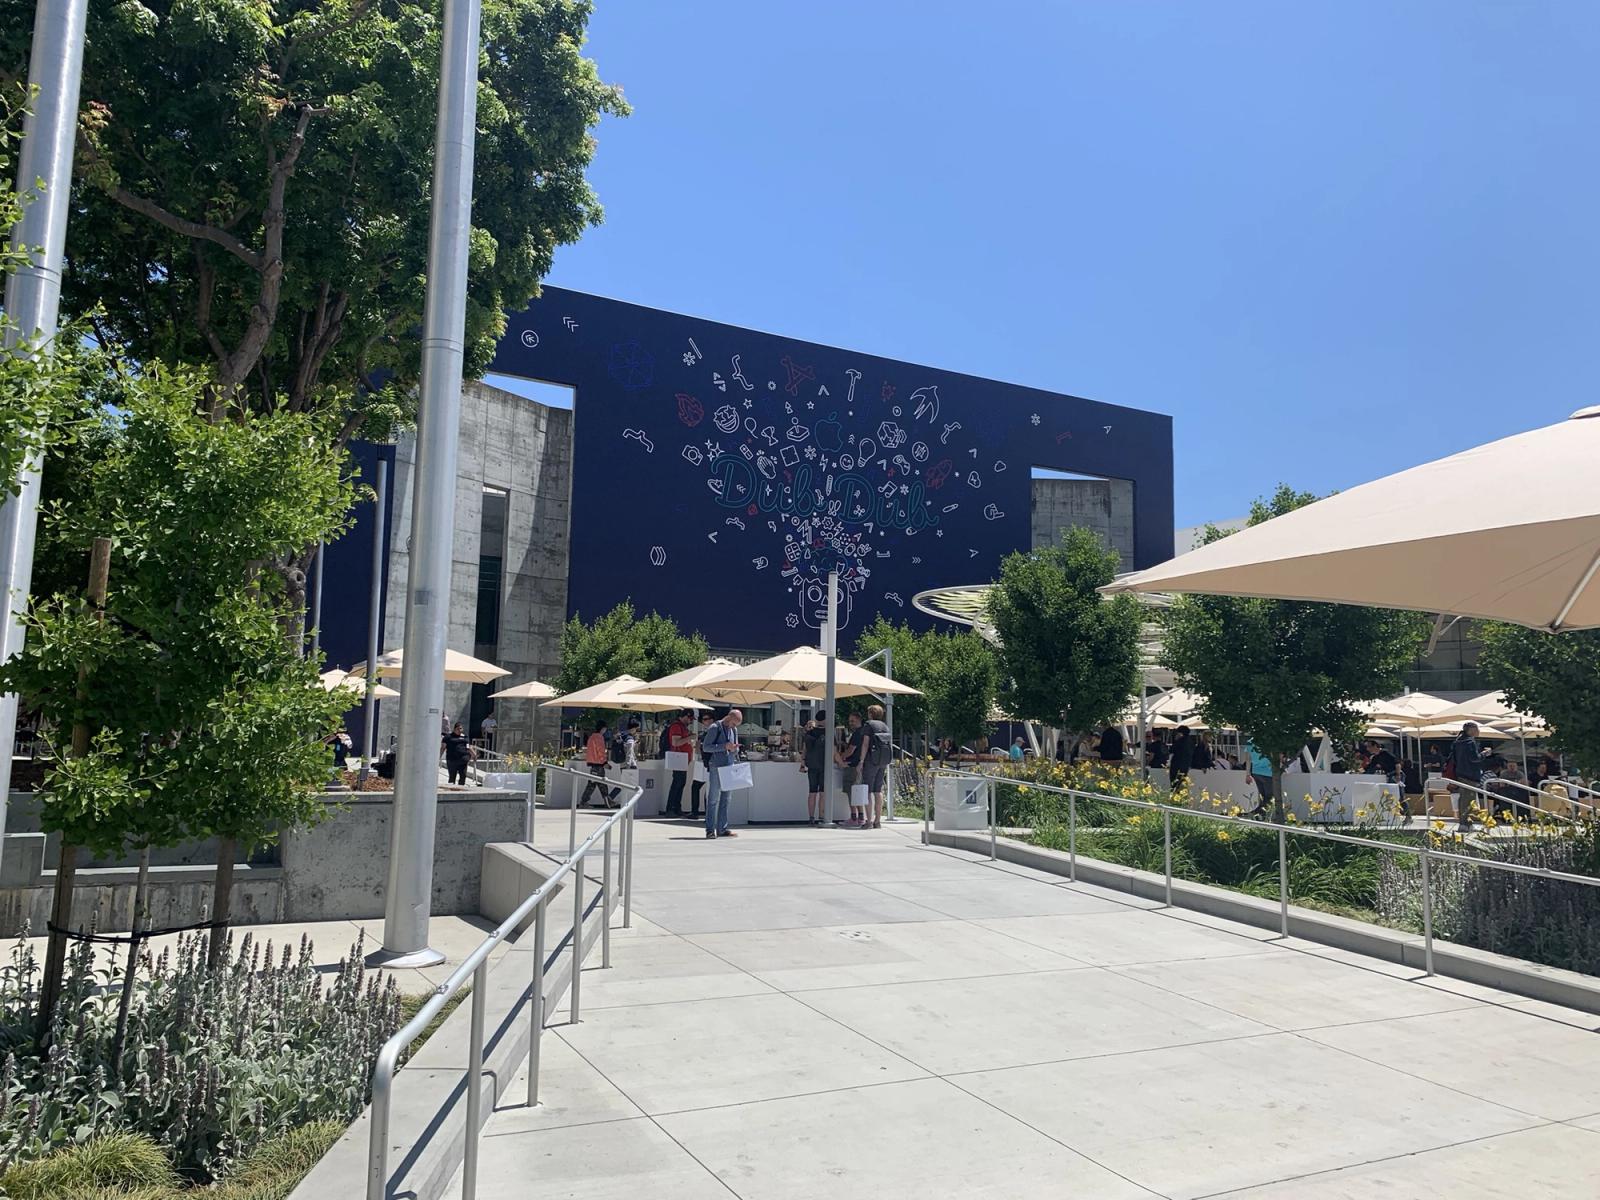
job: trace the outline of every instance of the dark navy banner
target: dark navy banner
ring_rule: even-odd
[[[719,646],[776,650],[815,640],[825,612],[827,572],[840,573],[842,646],[879,612],[897,620],[910,616],[912,595],[925,588],[989,581],[1006,553],[1031,546],[1031,467],[1044,467],[1134,481],[1136,561],[1127,568],[1154,565],[1173,553],[1171,417],[884,359],[549,287],[525,313],[512,316],[491,371],[576,388],[569,610],[592,618],[630,596],[640,610],[660,610]]]

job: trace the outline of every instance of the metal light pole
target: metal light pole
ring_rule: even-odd
[[[44,190],[27,204],[11,238],[13,247],[30,249],[28,260],[7,281],[3,303],[7,319],[2,352],[13,353],[50,341],[56,333],[81,80],[87,0],[37,0],[28,82],[35,94],[33,111],[26,117],[17,173],[19,195],[33,190],[36,180],[43,180]],[[24,632],[20,619],[30,593],[40,487],[40,456],[32,455],[22,469],[18,492],[0,507],[0,662],[22,649]],[[16,695],[0,696],[0,846],[3,838],[18,706]]]
[[[384,581],[382,577],[386,562],[383,552],[387,521],[388,462],[380,456],[377,462],[377,475],[374,504],[374,528],[371,561],[371,584],[369,598],[369,620],[365,680],[367,687],[364,705],[363,736],[363,762],[358,781],[363,786],[370,772],[376,745],[376,712],[377,698],[374,693],[381,632],[381,603]]]
[[[838,575],[836,571],[830,571],[828,577],[827,619],[823,632],[823,650],[826,656],[825,695],[825,731],[828,759],[828,768],[825,774],[824,825],[831,823],[834,810],[835,784],[835,768],[832,760],[836,733],[835,709],[836,699],[837,605]]]
[[[400,730],[383,947],[374,958],[385,965],[414,966],[441,962],[444,956],[428,944],[438,787],[437,764],[451,576],[452,543],[472,190],[480,20],[480,0],[445,0],[423,339],[411,545],[406,608]]]

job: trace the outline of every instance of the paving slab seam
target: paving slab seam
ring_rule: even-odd
[[[1303,1031],[1286,1031],[1290,1036],[1294,1036],[1315,1046],[1335,1050],[1359,1061],[1378,1066],[1428,1085],[1452,1092],[1471,1100],[1525,1116],[1539,1125],[1555,1124],[1562,1122],[1517,1107],[1505,1101],[1487,1096],[1482,1096],[1453,1085],[1418,1074],[1381,1059],[1370,1058],[1351,1049],[1303,1036]],[[1443,1013],[1433,1013],[1428,1016],[1447,1015]],[[1358,1024],[1375,1024],[1380,1022],[1372,1021]],[[1389,1018],[1380,1020],[1411,1019],[1407,1018]]]
[[[633,1105],[644,1116],[635,1118],[625,1118],[630,1121],[645,1120],[653,1126],[731,1195],[742,1198],[727,1182],[658,1122],[653,1114],[648,1112],[614,1080],[557,1029],[557,1035],[583,1062],[629,1103]]]
[[[1129,1184],[1162,1200],[1172,1200],[1170,1194],[1159,1191],[1123,1173],[1063,1140],[1048,1133],[1027,1121],[1001,1108],[988,1099],[962,1086],[954,1076],[939,1076],[958,1090],[1004,1117],[1030,1130],[1036,1134]]]
[[[971,1075],[986,1074],[990,1075],[1062,1064],[1085,1062],[1239,1042],[1269,1037],[1288,1036],[1287,1031],[1269,1030],[1261,1031],[1146,1047],[1072,1055],[1064,1057],[992,1067],[983,1067],[943,1074],[932,1072],[937,1078],[952,1080]]]
[[[994,979],[1013,978],[1024,975],[1048,973],[1069,973],[1102,969],[1093,964],[1081,963],[1076,966],[1051,966],[1027,968],[973,975],[941,976],[898,981],[839,984],[776,990],[792,996],[829,992],[838,992],[861,989],[904,986],[908,987],[950,982],[977,982]]]
[[[1223,1200],[1227,1197],[1241,1195],[1261,1188],[1314,1179],[1359,1169],[1460,1148],[1552,1126],[1561,1122],[1539,1121],[1532,1125],[1483,1136],[1375,1158],[1338,1167],[1253,1182],[1244,1186],[1196,1196],[1191,1200]]]

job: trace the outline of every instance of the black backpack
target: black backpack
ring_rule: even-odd
[[[874,721],[868,729],[869,736],[866,747],[865,764],[868,769],[875,770],[887,766],[891,760],[892,751],[888,729],[883,723]]]
[[[626,741],[627,735],[620,733],[613,736],[610,747],[610,761],[615,764],[625,764],[627,760]]]

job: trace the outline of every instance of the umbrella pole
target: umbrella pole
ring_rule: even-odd
[[[835,712],[836,692],[837,582],[837,572],[830,572],[828,578],[829,588],[826,623],[823,632],[823,651],[826,656],[825,701],[826,720],[825,725],[826,743],[831,760],[836,732]],[[833,819],[835,792],[835,773],[831,761],[825,775],[824,824],[831,824]]]
[[[364,703],[362,764],[357,785],[363,787],[371,770],[376,747],[376,698],[372,689],[377,680],[377,660],[379,652],[383,575],[386,565],[384,554],[384,535],[386,530],[387,460],[380,456],[378,460],[374,508],[374,528],[371,561],[366,668],[366,695]]]

